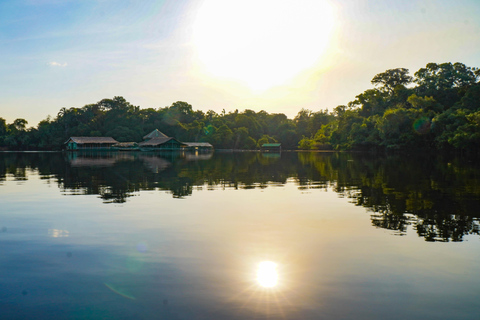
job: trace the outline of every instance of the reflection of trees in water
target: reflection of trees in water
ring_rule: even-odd
[[[28,170],[38,170],[41,179],[47,180],[56,175],[57,170],[55,169],[61,168],[64,162],[58,153],[40,153],[38,152],[24,153],[6,152],[4,153],[0,153],[0,182],[5,181],[7,176],[13,177],[13,179],[17,181],[24,180],[28,180]]]
[[[413,226],[419,236],[423,237],[428,241],[461,241],[466,234],[479,234],[480,202],[480,169],[466,160],[437,158],[432,160],[428,157],[415,156],[403,157],[396,156],[386,157],[364,154],[324,154],[307,153],[298,155],[305,168],[319,171],[308,175],[327,182],[331,188],[341,196],[350,198],[355,205],[366,207],[372,212],[371,217],[373,226],[394,231],[394,234],[405,235],[409,226]]]
[[[405,235],[407,231],[407,227],[412,224],[416,222],[415,216],[410,215],[406,214],[400,214],[400,215],[389,213],[387,210],[383,211],[384,210],[375,212],[371,215],[372,224],[376,227],[397,231],[398,231],[397,235]]]
[[[428,241],[462,241],[463,235],[474,234],[479,234],[480,230],[478,220],[469,216],[457,215],[433,215],[420,218],[416,226],[416,228],[418,235],[423,237]]]
[[[72,192],[83,191],[83,194],[97,194],[107,202],[120,203],[125,202],[127,198],[142,190],[156,190],[154,189],[170,190],[176,198],[191,194],[190,188],[183,178],[177,176],[171,169],[172,164],[180,155],[172,153],[161,156],[147,153],[121,153],[105,153],[79,154],[75,156],[78,158],[87,159],[103,157],[102,162],[107,163],[113,161],[113,165],[109,166],[100,165],[80,168],[67,165],[67,170],[64,176],[63,190],[66,192]]]
[[[127,153],[93,153],[89,154],[73,153],[62,154],[30,153],[5,153],[0,155],[0,185],[7,175],[17,180],[26,180],[30,169],[38,171],[42,180],[56,182],[62,191],[69,195],[84,194],[97,194],[107,203],[120,203],[143,190],[168,190],[175,197],[187,197],[197,188],[218,189],[232,188],[237,189],[264,188],[270,185],[281,185],[294,178],[300,189],[331,189],[358,206],[362,206],[371,211],[372,226],[392,230],[394,234],[405,235],[410,225],[422,237],[429,241],[461,241],[467,234],[479,234],[480,170],[473,162],[438,158],[433,161],[427,157],[389,157],[367,154],[343,153],[284,153],[272,156],[259,153],[218,153],[214,155]]]

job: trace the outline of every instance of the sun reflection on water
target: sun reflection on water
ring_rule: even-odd
[[[277,264],[273,262],[269,261],[263,261],[258,265],[257,274],[257,281],[261,287],[270,288],[277,286],[278,280]]]

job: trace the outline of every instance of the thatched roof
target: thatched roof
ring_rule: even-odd
[[[161,132],[157,129],[155,129],[155,130],[148,134],[143,137],[144,141],[145,140],[156,138],[168,138],[168,136]]]
[[[166,137],[159,137],[155,138],[152,138],[149,140],[138,143],[139,146],[157,146],[165,143],[173,139],[174,140],[175,140],[174,138]]]
[[[119,142],[117,141],[111,137],[70,137],[65,143],[65,144],[70,142],[71,141],[72,141],[78,144],[114,144]]]

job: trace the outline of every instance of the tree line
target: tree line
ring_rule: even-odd
[[[60,150],[67,139],[72,136],[110,136],[119,141],[141,141],[143,136],[157,128],[164,133],[181,141],[196,142],[210,142],[215,148],[236,149],[257,149],[264,143],[280,142],[284,149],[326,150],[408,150],[414,149],[478,152],[480,145],[480,70],[460,63],[429,63],[411,76],[408,69],[402,68],[390,69],[374,76],[371,82],[375,87],[358,95],[348,104],[335,107],[330,113],[328,109],[316,111],[301,109],[293,119],[289,119],[285,114],[251,110],[223,112],[194,110],[187,102],[178,101],[167,107],[155,109],[135,106],[119,96],[82,107],[62,108],[54,118],[49,116],[34,127],[27,128],[28,121],[18,118],[9,124],[0,117],[0,148],[11,150]]]

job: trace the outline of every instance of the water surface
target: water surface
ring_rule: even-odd
[[[402,157],[339,153],[223,154],[71,153],[0,153],[0,310],[4,319],[358,319],[476,319],[479,312],[480,264],[479,236],[480,170],[473,161],[414,156]]]

